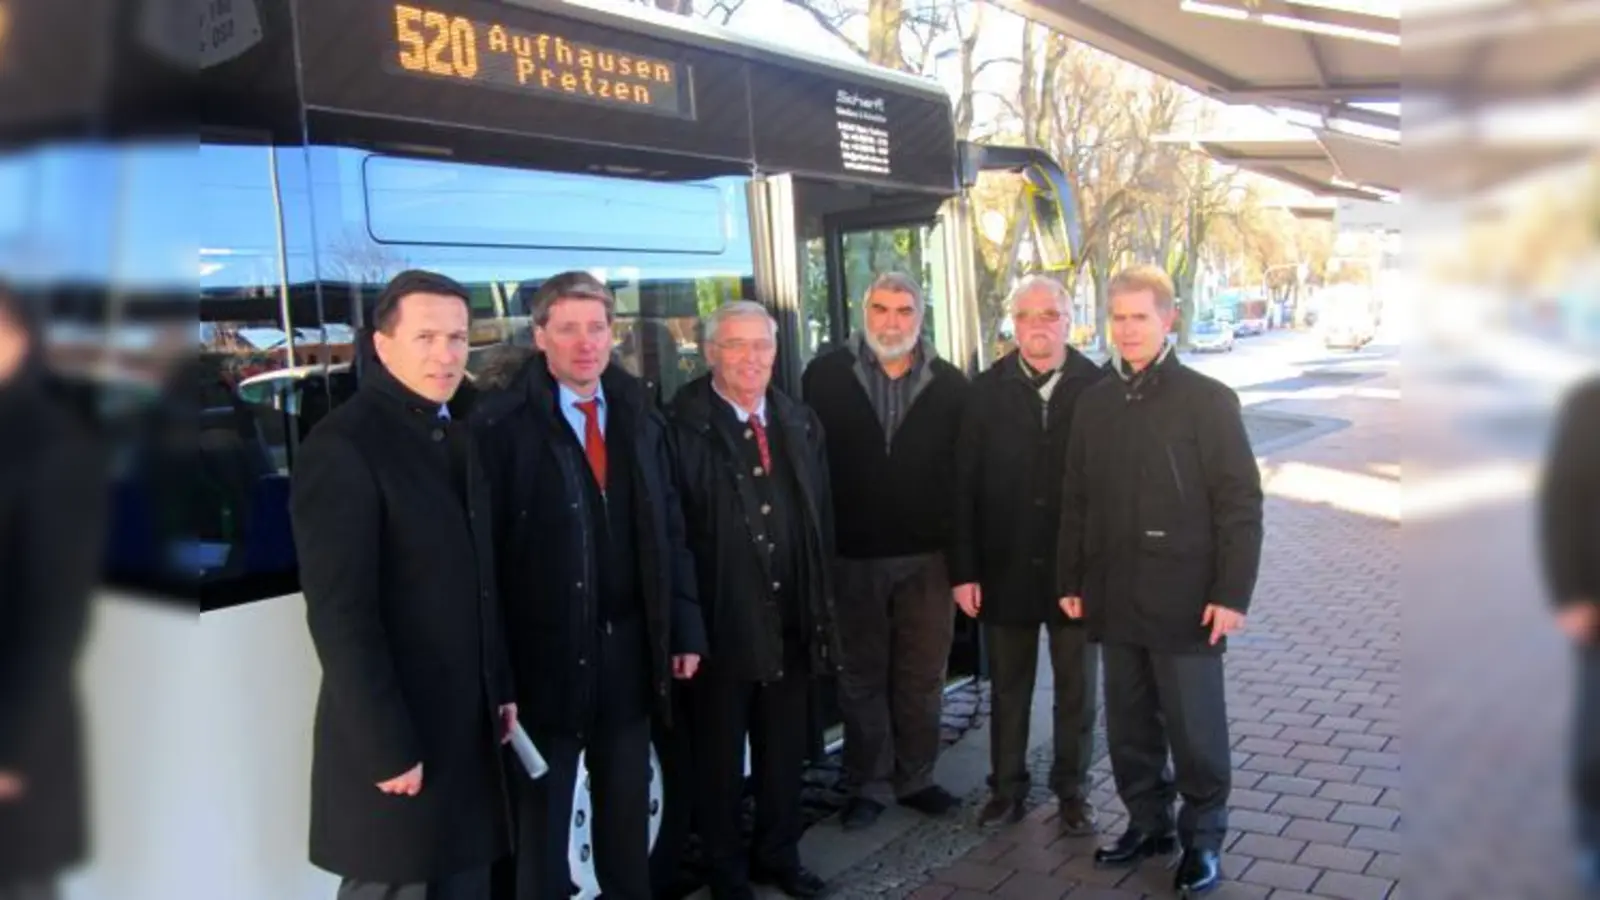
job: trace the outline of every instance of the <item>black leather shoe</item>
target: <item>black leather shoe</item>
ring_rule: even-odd
[[[942,816],[959,806],[961,801],[943,788],[937,785],[931,785],[914,793],[898,799],[899,804],[927,815],[935,817]]]
[[[1130,827],[1110,846],[1097,849],[1094,854],[1094,861],[1101,865],[1128,865],[1149,857],[1173,854],[1177,847],[1176,837],[1171,833],[1150,834]]]
[[[1026,810],[1024,800],[1002,797],[992,797],[980,811],[978,818],[978,826],[983,827],[996,823],[1013,824],[1020,822],[1025,816]]]
[[[1192,897],[1209,891],[1218,886],[1221,879],[1220,860],[1219,855],[1215,850],[1190,848],[1185,850],[1175,876],[1174,886],[1180,898]]]
[[[868,828],[875,823],[885,808],[882,804],[865,797],[858,797],[849,801],[841,815],[841,825],[844,830],[851,831]]]
[[[774,886],[790,897],[805,900],[820,897],[826,889],[826,884],[823,879],[808,870],[803,865],[793,869],[780,872],[769,870],[753,869],[751,873],[751,881],[757,884]]]

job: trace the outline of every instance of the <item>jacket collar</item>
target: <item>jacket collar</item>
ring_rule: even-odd
[[[395,404],[410,416],[417,417],[424,421],[431,423],[438,419],[441,405],[437,402],[424,397],[404,385],[385,367],[374,351],[363,355],[364,370],[361,377],[360,390],[372,392]],[[452,421],[466,418],[477,392],[465,378],[447,404]]]
[[[1098,367],[1089,358],[1073,347],[1068,346],[1066,355],[1062,364],[1058,369],[1062,374],[1062,381],[1088,376],[1097,371]],[[1022,364],[1020,351],[1014,348],[991,366],[1003,378],[1027,384],[1031,387]]]
[[[1158,386],[1174,372],[1182,367],[1181,359],[1169,343],[1154,361],[1142,371],[1136,373],[1119,357],[1114,357],[1110,362],[1113,371],[1132,391],[1152,390]]]

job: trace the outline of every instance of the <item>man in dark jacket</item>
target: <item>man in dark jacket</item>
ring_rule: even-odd
[[[1220,877],[1219,857],[1226,831],[1231,765],[1222,658],[1226,636],[1242,627],[1256,582],[1263,536],[1262,487],[1236,394],[1226,386],[1181,364],[1166,339],[1176,315],[1172,283],[1158,267],[1139,266],[1115,275],[1108,286],[1113,337],[1119,356],[1115,374],[1082,394],[1071,430],[1063,489],[1059,558],[1061,605],[1068,617],[1085,619],[1091,639],[1102,643],[1108,735],[1114,778],[1131,822],[1114,845],[1096,851],[1097,863],[1122,864],[1172,850],[1174,785],[1165,772],[1169,746],[1184,803],[1176,824],[1183,854],[1174,883],[1180,893],[1198,893],[1215,887]]]
[[[569,896],[572,882],[567,860],[573,794],[583,753],[593,804],[593,857],[601,891],[608,900],[646,900],[650,897],[649,792],[652,711],[670,723],[671,680],[693,678],[706,644],[670,461],[665,423],[639,379],[611,364],[614,299],[605,285],[586,272],[567,272],[548,279],[529,301],[537,352],[505,347],[486,368],[478,384],[486,391],[477,414],[478,429],[497,503],[494,520],[508,641],[523,721],[551,770],[536,782],[519,778],[517,896],[522,900]]]
[[[1573,729],[1571,791],[1575,808],[1577,841],[1589,886],[1600,886],[1600,380],[1591,380],[1572,390],[1565,401],[1542,480],[1540,495],[1541,549],[1544,577],[1561,628],[1578,649],[1576,718]]]
[[[74,668],[86,633],[91,593],[100,570],[107,493],[103,459],[96,444],[69,413],[45,394],[41,345],[25,302],[0,284],[0,524],[0,897],[55,897],[56,880],[64,870],[83,861],[87,851],[82,737]]]
[[[718,309],[708,321],[704,341],[712,374],[691,382],[677,393],[670,410],[677,479],[712,650],[693,693],[698,821],[711,871],[710,884],[713,900],[754,900],[749,881],[777,884],[792,897],[818,897],[825,884],[801,865],[798,846],[802,831],[800,788],[808,735],[806,709],[813,676],[832,675],[836,666],[831,588],[831,507],[821,426],[813,413],[771,386],[778,323],[761,304],[741,300]],[[750,739],[756,803],[755,830],[749,870],[741,838],[745,735]]]
[[[960,802],[932,779],[940,747],[943,687],[954,624],[946,557],[951,545],[955,445],[969,386],[965,376],[920,338],[926,308],[920,287],[906,275],[879,275],[863,298],[863,330],[842,347],[814,359],[805,372],[802,392],[824,426],[836,523],[838,617],[843,655],[838,699],[845,728],[845,777],[851,797],[841,818],[845,829],[870,826],[885,808],[873,790],[888,781],[899,803],[929,815],[944,815]]]
[[[446,276],[415,270],[398,274],[382,291],[373,314],[372,348],[357,395],[331,412],[310,434],[294,467],[291,510],[310,631],[323,669],[314,730],[311,862],[344,877],[340,900],[488,898],[490,865],[509,850],[509,811],[498,745],[507,738],[515,710],[497,603],[488,515],[490,500],[458,394],[467,359],[469,312],[466,290]]]
[[[1094,812],[1087,798],[1099,665],[1098,648],[1087,641],[1081,623],[1065,618],[1058,606],[1055,563],[1063,468],[1069,428],[1079,395],[1107,373],[1065,342],[1071,325],[1069,296],[1058,281],[1035,275],[1018,284],[1008,304],[1015,325],[1017,347],[974,380],[958,445],[954,542],[950,571],[957,606],[982,622],[992,682],[991,800],[979,814],[979,823],[1022,820],[1029,782],[1026,754],[1041,625],[1047,630],[1055,689],[1054,760],[1049,782],[1058,799],[1058,824],[1063,834],[1078,836],[1094,833]]]

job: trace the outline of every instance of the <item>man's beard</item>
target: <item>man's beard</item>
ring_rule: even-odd
[[[864,329],[864,338],[870,348],[880,361],[894,362],[910,354],[918,344],[919,340],[915,333],[909,335],[897,343],[893,344],[886,344],[870,331]]]

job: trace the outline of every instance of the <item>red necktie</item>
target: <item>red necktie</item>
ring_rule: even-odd
[[[757,441],[763,469],[767,472],[771,473],[771,463],[769,446],[765,429],[759,416],[751,415],[748,421]]]
[[[596,483],[603,492],[607,488],[607,457],[603,434],[599,422],[598,410],[599,402],[596,398],[576,403],[577,408],[582,411],[585,417],[585,429],[584,446]]]

